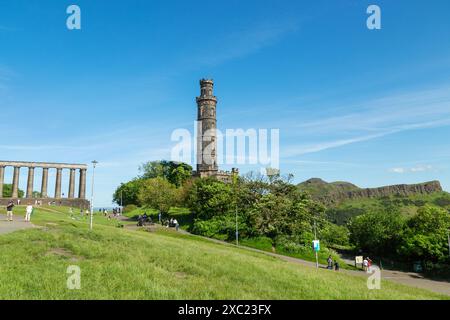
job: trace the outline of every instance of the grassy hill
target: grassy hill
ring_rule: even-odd
[[[117,222],[96,216],[94,232],[88,231],[88,217],[70,216],[65,209],[59,209],[54,212],[38,209],[32,218],[39,227],[0,236],[0,299],[438,299],[446,297],[426,291],[383,281],[381,290],[367,290],[365,278],[302,266],[243,249],[212,243],[202,238],[169,231],[147,232],[117,228]],[[66,288],[67,268],[71,265],[78,265],[81,269],[81,290],[70,290]]]
[[[366,189],[362,189],[348,182],[334,182],[328,183],[320,179],[314,178],[298,184],[298,188],[311,194],[313,198],[327,206],[327,214],[331,222],[342,225],[349,221],[350,218],[364,213],[369,211],[380,210],[384,210],[390,208],[395,208],[408,217],[417,213],[419,207],[429,204],[450,210],[450,194],[442,190],[438,182],[431,182],[422,184],[389,186],[377,188]]]

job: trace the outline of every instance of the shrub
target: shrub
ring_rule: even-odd
[[[131,204],[126,206],[125,206],[123,210],[125,214],[126,213],[129,213],[138,209],[139,208],[135,205]]]

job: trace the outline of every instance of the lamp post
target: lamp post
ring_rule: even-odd
[[[95,171],[96,165],[99,163],[95,160],[93,161],[92,162],[93,166],[92,177],[91,194],[91,198],[90,213],[90,230],[94,229],[93,228],[93,210],[94,192],[94,183]]]

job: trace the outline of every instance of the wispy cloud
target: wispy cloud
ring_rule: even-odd
[[[233,59],[240,58],[257,52],[264,48],[274,44],[288,34],[298,30],[298,23],[291,20],[285,21],[267,22],[250,26],[245,29],[235,31],[228,34],[222,38],[211,44],[211,50],[203,50],[195,59],[199,65],[217,65]]]
[[[307,140],[314,140],[322,136],[329,136],[342,137],[329,141],[320,141],[315,143],[296,145],[291,145],[281,150],[283,157],[290,157],[302,155],[362,142],[405,131],[446,126],[450,126],[450,87],[443,87],[435,90],[428,90],[396,95],[361,103],[359,108],[351,107],[361,110],[357,112],[352,112],[348,114],[299,124],[294,127],[300,130],[298,135]]]
[[[391,168],[390,167],[389,172],[401,174],[408,173],[413,173],[431,171],[436,169],[431,165],[417,165],[419,166],[409,167],[399,167]]]

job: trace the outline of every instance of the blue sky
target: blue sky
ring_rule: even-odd
[[[147,160],[168,159],[174,143],[169,139],[173,130],[179,128],[191,129],[196,115],[195,97],[199,93],[198,80],[206,76],[215,79],[215,93],[218,97],[218,128],[280,128],[280,162],[282,173],[293,172],[297,183],[315,176],[329,181],[344,180],[366,187],[439,179],[446,190],[450,191],[450,19],[450,2],[358,0],[334,1],[129,1],[0,0],[0,102],[3,135],[0,144],[0,160],[11,160],[87,163],[94,159],[100,162],[96,175],[96,205],[107,206],[117,185],[137,175],[139,164]],[[82,15],[82,30],[69,31],[66,27],[66,8],[71,4],[80,5]],[[366,26],[368,4],[378,4],[382,11],[382,30],[368,30]],[[21,187],[26,188],[26,170],[21,171]],[[246,164],[240,171],[259,169]],[[39,189],[40,179],[38,171],[34,189]],[[11,180],[11,170],[7,170],[5,181]],[[67,187],[68,174],[64,178]]]

